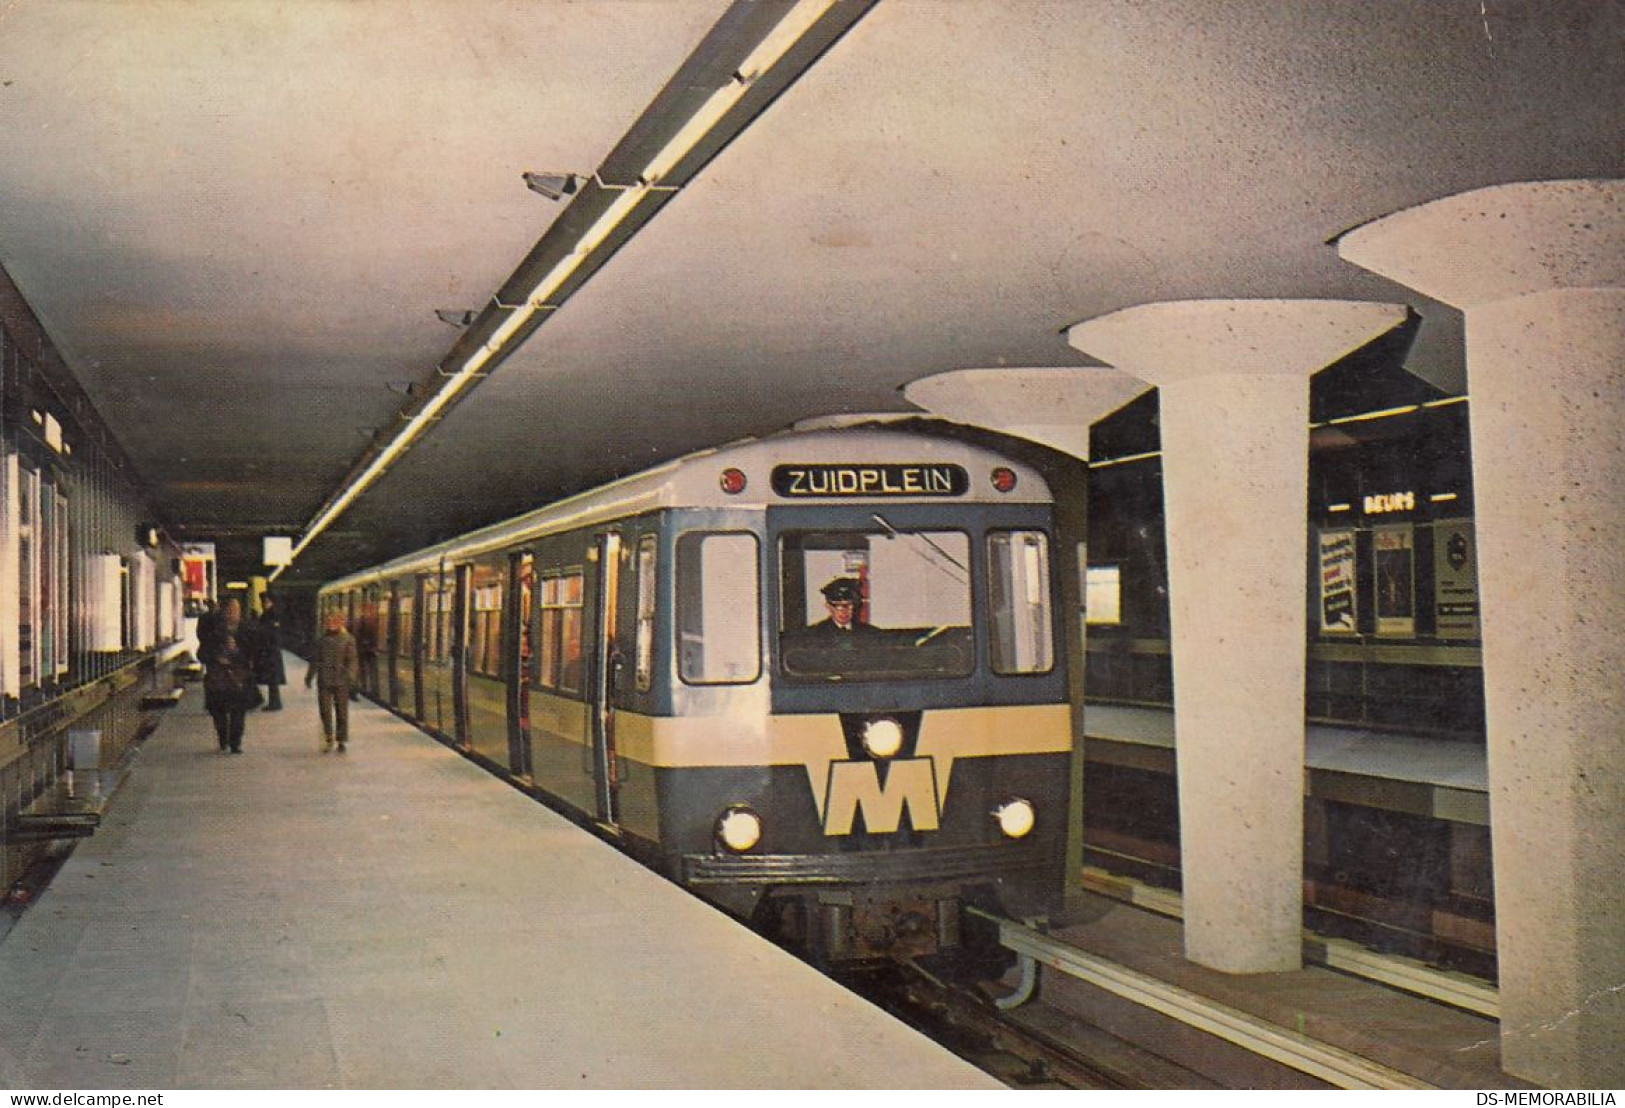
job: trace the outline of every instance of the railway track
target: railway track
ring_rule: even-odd
[[[988,993],[969,983],[942,976],[914,962],[900,962],[880,972],[843,980],[848,986],[1007,1085],[1027,1089],[1135,1089],[1149,1087],[1137,1080],[1131,1068],[1100,1053],[1085,1050],[1067,1028],[1040,1025],[998,1010]]]
[[[1406,1074],[1101,959],[1014,922],[988,917],[998,927],[1001,946],[1017,955],[1022,975],[1014,991],[953,970],[951,963],[899,962],[890,972],[847,984],[1012,1087],[1105,1089],[1297,1088],[1424,1089],[1432,1087]],[[1147,1049],[1152,1043],[1175,1041],[1156,1036],[1129,1041],[1088,1021],[1087,1014],[1044,1003],[1036,988],[1040,965],[1145,1011],[1149,1019],[1173,1021],[1203,1041],[1216,1044],[1183,1061],[1176,1051]]]

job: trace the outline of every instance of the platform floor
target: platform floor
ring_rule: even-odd
[[[23,1088],[998,1088],[991,1078],[373,705],[355,704],[349,753],[322,753],[313,694],[290,685],[282,713],[253,712],[241,756],[220,754],[195,685],[138,752],[100,831],[81,843],[47,890],[0,943],[0,1087]]]

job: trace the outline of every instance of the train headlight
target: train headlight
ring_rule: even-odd
[[[1020,839],[1032,831],[1035,821],[1035,812],[1031,803],[1024,799],[1017,798],[1006,802],[992,812],[1003,834],[1012,839]]]
[[[751,808],[736,804],[725,810],[717,821],[715,831],[717,839],[728,849],[737,853],[748,851],[760,841],[762,829],[761,819]]]
[[[883,718],[869,721],[864,728],[862,739],[866,751],[874,758],[888,758],[898,754],[903,744],[904,736],[902,726],[896,719]]]

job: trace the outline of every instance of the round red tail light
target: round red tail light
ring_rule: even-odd
[[[995,490],[1001,493],[1008,493],[1015,489],[1018,480],[1015,471],[1007,467],[996,467],[991,472],[991,482]]]
[[[722,490],[726,493],[732,495],[740,493],[746,488],[747,482],[746,475],[740,470],[736,468],[728,468],[721,472],[719,483]]]

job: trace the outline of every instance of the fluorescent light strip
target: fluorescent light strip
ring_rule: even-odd
[[[1351,509],[1351,503],[1336,503],[1327,506],[1327,512],[1345,512]]]
[[[654,158],[648,164],[639,176],[644,185],[652,185],[663,179],[743,96],[750,86],[735,78],[714,93]]]
[[[737,73],[747,83],[754,82],[759,76],[778,62],[812,26],[834,6],[834,0],[801,0],[780,21],[738,68]]]
[[[625,189],[581,237],[571,252],[557,262],[485,343],[478,348],[336,500],[323,510],[291,551],[288,561],[269,576],[273,582],[334,519],[352,504],[421,433],[445,406],[490,362],[546,302],[609,236],[665,175],[684,159],[738,102],[758,77],[776,64],[833,5],[835,0],[800,0],[740,65],[734,78],[715,92],[646,166],[637,185]]]
[[[770,32],[738,68],[733,79],[714,93],[645,168],[639,177],[647,186],[660,182],[738,102],[761,75],[774,66],[833,5],[834,0],[801,0]]]
[[[1438,503],[1453,501],[1458,499],[1458,494],[1453,492],[1441,493],[1431,494],[1429,498],[1431,502]]]
[[[1108,467],[1157,458],[1161,456],[1161,451],[1152,451],[1143,453],[1118,457],[1097,462],[1088,463],[1091,469]]]
[[[1328,420],[1325,425],[1335,425],[1366,421],[1376,420],[1418,411],[1421,405],[1408,405],[1372,411]]]
[[[1310,423],[1311,430],[1332,425],[1380,419],[1392,416],[1406,414],[1422,409],[1433,409],[1467,402],[1470,398],[1465,395],[1447,397],[1417,404],[1384,409],[1331,419],[1322,423]]]

